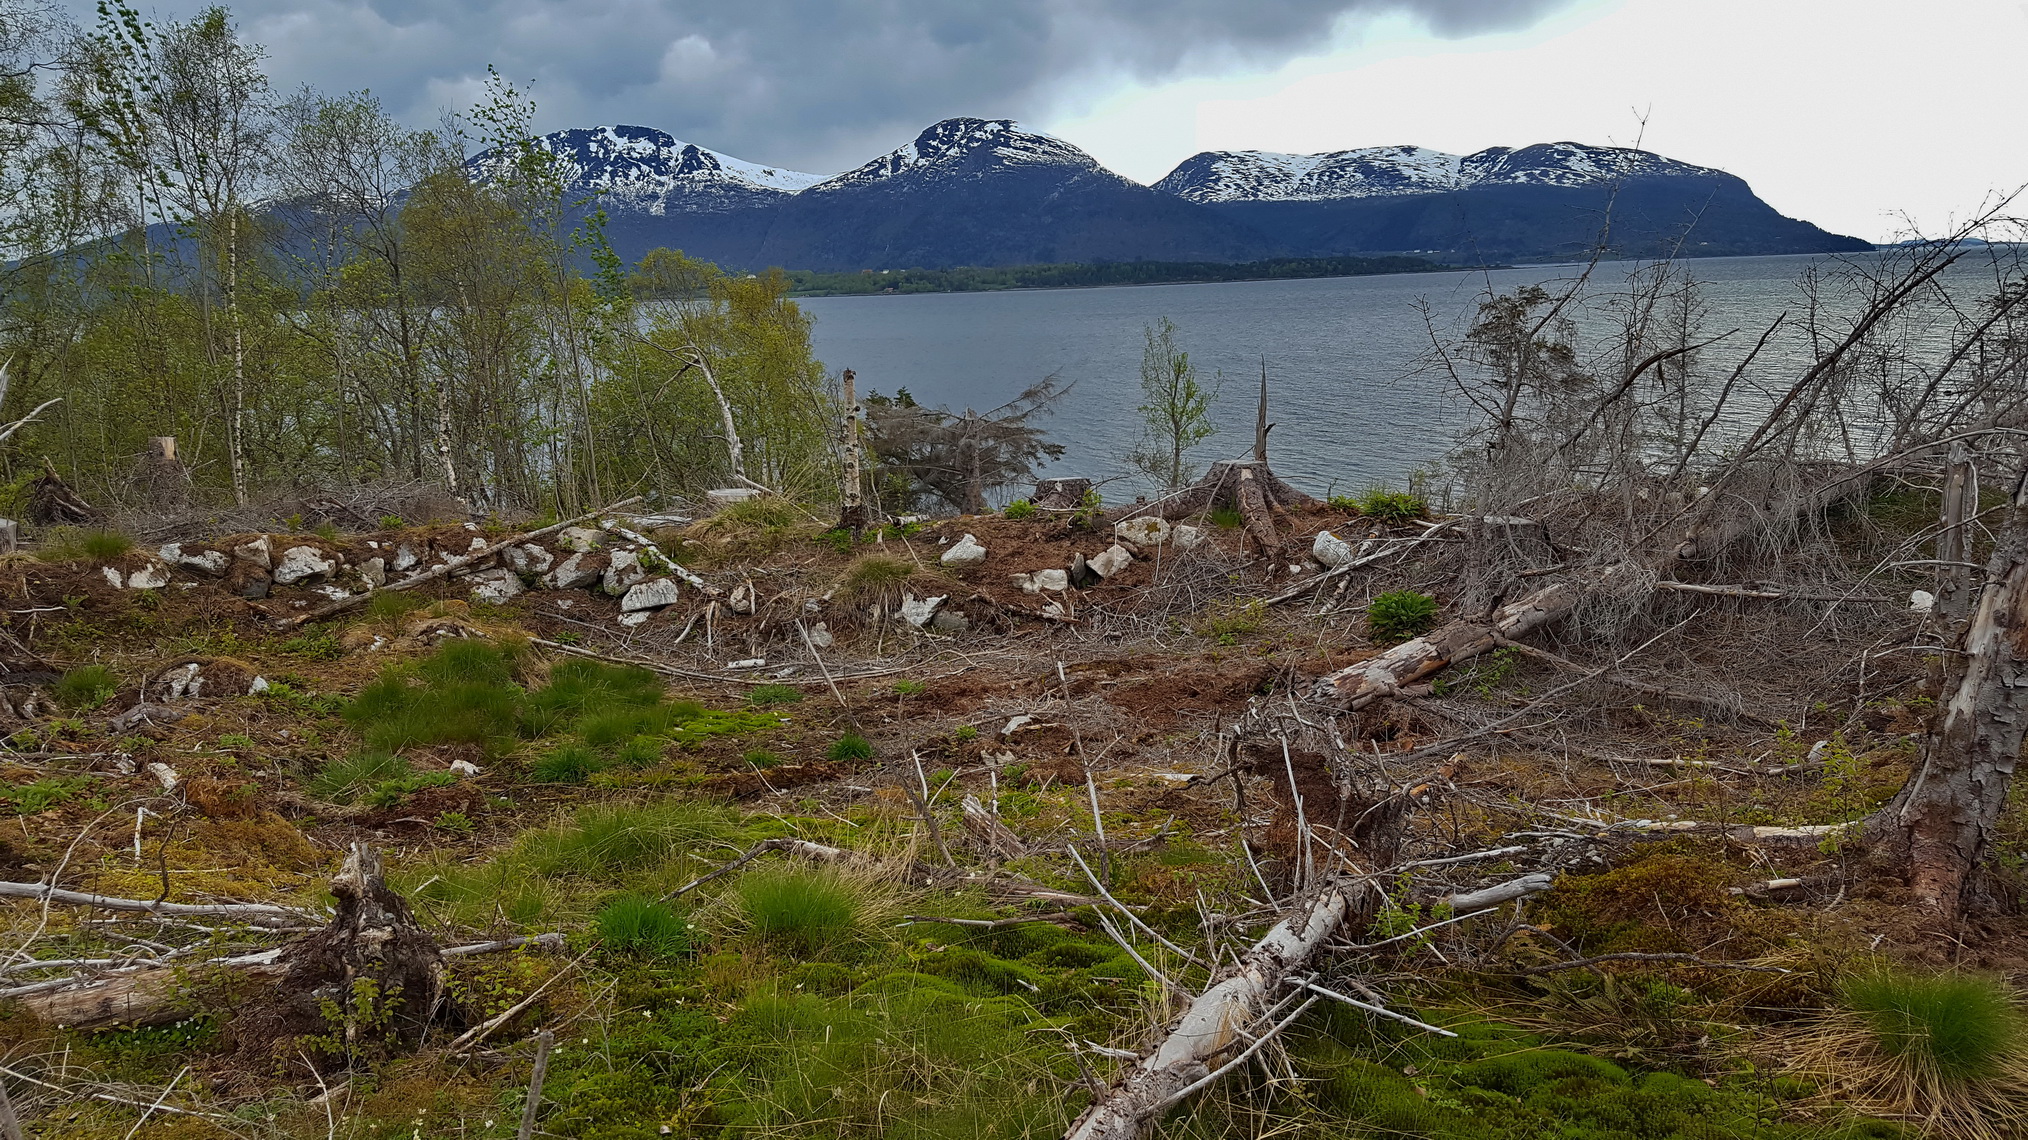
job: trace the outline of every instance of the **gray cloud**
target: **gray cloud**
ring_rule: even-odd
[[[266,45],[278,87],[307,83],[330,91],[370,88],[397,114],[417,124],[433,122],[442,110],[469,106],[491,62],[538,100],[541,129],[623,122],[660,127],[684,139],[749,159],[828,174],[896,145],[933,120],[954,115],[1036,118],[1112,79],[1155,79],[1281,61],[1323,47],[1341,21],[1406,11],[1443,36],[1460,36],[1526,25],[1567,0],[801,0],[242,0],[233,6],[245,35]],[[157,20],[186,17],[179,2],[156,11]]]

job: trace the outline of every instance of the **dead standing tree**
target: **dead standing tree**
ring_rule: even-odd
[[[985,413],[924,407],[905,397],[869,398],[868,420],[878,479],[905,484],[913,494],[926,493],[969,515],[989,511],[988,492],[1027,481],[1041,462],[1062,457],[1064,447],[1046,441],[1041,429],[1029,421],[1050,411],[1070,389],[1051,376],[1031,386],[1014,399]]]

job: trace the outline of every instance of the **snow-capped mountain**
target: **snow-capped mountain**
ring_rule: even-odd
[[[983,266],[1077,261],[1168,260],[1241,261],[1274,254],[1276,247],[1262,236],[1193,203],[1122,178],[1067,141],[1021,129],[1010,119],[953,118],[933,125],[899,148],[784,200],[760,256],[764,263],[823,269]]]
[[[561,173],[574,194],[600,194],[607,209],[623,208],[656,214],[688,210],[746,207],[755,196],[770,198],[799,192],[823,180],[823,176],[756,164],[673,138],[664,131],[638,126],[620,125],[560,131],[538,139],[539,145],[560,160]]]
[[[1246,201],[1312,201],[1443,193],[1480,186],[1509,185],[1585,186],[1635,178],[1666,177],[1726,177],[1723,172],[1679,162],[1646,151],[1563,142],[1520,148],[1494,147],[1463,157],[1412,145],[1365,148],[1313,155],[1297,155],[1258,151],[1211,151],[1192,156],[1154,186],[1199,203]]]
[[[1075,146],[1052,136],[1021,131],[1014,120],[998,119],[953,118],[931,125],[908,143],[841,175],[816,182],[812,189],[821,194],[879,184],[890,179],[933,180],[963,177],[991,167],[1065,167],[1093,173],[1106,173],[1098,162]]]
[[[1280,256],[1415,253],[1474,263],[1577,256],[1595,244],[1609,209],[1615,251],[1628,255],[1805,252],[1864,248],[1864,244],[1780,215],[1731,174],[1639,150],[1561,142],[1453,155],[1407,144],[1302,156],[1255,151],[1208,151],[1188,159],[1151,188],[1112,173],[1075,145],[1004,119],[952,118],[932,125],[898,148],[848,171],[828,177],[749,162],[638,125],[573,129],[544,136],[540,144],[558,158],[571,195],[607,213],[607,238],[630,261],[661,245],[747,271],[771,265],[828,270],[1146,260],[1241,261]],[[474,177],[485,177],[490,158],[472,159]]]

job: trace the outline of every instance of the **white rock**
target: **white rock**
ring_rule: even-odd
[[[748,501],[758,496],[760,492],[751,488],[726,488],[705,491],[705,498],[714,511]]]
[[[160,678],[166,692],[166,699],[174,700],[200,696],[204,678],[201,673],[201,663],[190,662],[178,668],[170,670]]]
[[[920,629],[924,627],[931,621],[937,610],[947,599],[947,594],[919,599],[910,593],[905,593],[898,615],[912,627]]]
[[[1032,574],[1024,573],[1016,573],[1009,576],[1010,583],[1027,593],[1037,593],[1039,589]]]
[[[947,633],[960,633],[969,630],[971,624],[968,618],[961,612],[949,609],[940,609],[931,617],[930,628]]]
[[[835,643],[835,637],[828,629],[827,623],[820,622],[807,631],[812,644],[820,649],[831,648]]]
[[[475,777],[482,774],[483,769],[468,760],[455,759],[448,766],[449,770],[463,776],[470,776]]]
[[[555,565],[555,557],[550,551],[536,544],[522,544],[508,548],[503,554],[507,564],[518,573],[529,576],[538,576],[549,571]]]
[[[154,762],[148,765],[146,770],[157,780],[164,792],[174,792],[180,783],[180,775],[166,763]]]
[[[504,568],[495,568],[471,574],[468,578],[472,599],[496,604],[503,603],[524,592],[525,588],[519,576]]]
[[[351,592],[342,586],[335,584],[322,584],[312,588],[312,592],[319,594],[332,601],[341,601],[351,597]]]
[[[566,550],[580,553],[587,552],[601,545],[603,536],[600,530],[583,527],[567,527],[557,534],[557,544]]]
[[[743,615],[752,614],[756,608],[756,591],[750,582],[743,582],[732,590],[728,598],[728,607],[733,613]]]
[[[1039,724],[1038,718],[1030,714],[1020,714],[1011,718],[1000,731],[1001,739],[1009,739],[1016,733],[1023,729]]]
[[[1106,550],[1088,560],[1087,566],[1102,578],[1109,578],[1129,567],[1132,562],[1132,553],[1124,546],[1116,542]]]
[[[1313,540],[1311,555],[1315,560],[1327,568],[1336,568],[1347,564],[1355,558],[1355,551],[1351,545],[1328,530],[1318,531]]]
[[[316,548],[305,546],[296,546],[286,549],[274,566],[273,577],[276,582],[286,585],[329,574],[337,568],[337,561],[320,553]]]
[[[544,578],[551,589],[577,589],[589,586],[600,579],[602,572],[598,567],[584,565],[588,557],[582,553],[573,553],[559,564]]]
[[[269,538],[263,535],[235,546],[232,551],[233,557],[256,565],[264,569],[272,569],[272,549]]]
[[[1067,613],[1061,601],[1056,600],[1049,600],[1043,605],[1042,612],[1045,616],[1057,618],[1068,617]]]
[[[385,585],[388,580],[385,559],[377,556],[361,563],[358,567],[362,578],[372,587],[379,588]]]
[[[256,675],[250,683],[248,691],[250,695],[268,691],[272,686],[264,676]]]
[[[1911,592],[1909,602],[1911,612],[1926,615],[1933,613],[1937,599],[1933,593],[1925,590],[1918,589]]]
[[[128,574],[126,584],[129,589],[160,589],[169,583],[169,572],[167,567],[159,563],[150,563]]]
[[[181,545],[172,543],[163,546],[159,552],[161,558],[166,562],[212,576],[224,575],[230,564],[230,558],[225,552],[217,550],[195,550],[186,552]]]
[[[647,610],[637,611],[618,614],[617,620],[624,626],[638,626],[643,624],[651,618],[655,611]]]
[[[110,566],[103,566],[100,570],[109,583],[116,589],[123,588],[125,583],[125,578],[117,568]]]
[[[628,613],[662,608],[674,604],[679,600],[678,585],[673,579],[658,578],[640,582],[627,590],[620,602],[621,613]]]
[[[404,573],[417,565],[420,559],[416,550],[408,544],[404,543],[398,546],[391,566],[396,573]]]
[[[1172,529],[1172,536],[1175,546],[1180,550],[1193,550],[1203,545],[1208,539],[1207,532],[1202,528],[1185,524],[1177,524]]]
[[[1115,524],[1115,534],[1117,539],[1135,546],[1143,547],[1158,546],[1170,539],[1172,535],[1172,527],[1168,521],[1154,516],[1143,516]]]
[[[483,550],[488,544],[486,540],[482,537],[474,537],[471,541],[468,547],[468,553]],[[466,525],[470,527],[471,523]]]
[[[988,553],[985,547],[978,542],[973,534],[967,533],[941,555],[940,561],[943,566],[958,568],[974,566],[986,560]]]
[[[1037,591],[1055,590],[1059,591],[1067,589],[1069,585],[1069,576],[1067,571],[1063,569],[1052,568],[1037,571],[1032,575]]]
[[[603,575],[602,587],[607,594],[617,596],[623,594],[634,585],[644,580],[647,576],[646,570],[641,566],[639,556],[635,551],[617,550],[612,553],[610,562]]]

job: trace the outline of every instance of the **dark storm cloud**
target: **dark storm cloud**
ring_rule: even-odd
[[[416,123],[433,122],[440,110],[470,105],[489,63],[530,88],[544,129],[615,122],[643,123],[743,158],[829,173],[888,149],[931,121],[953,115],[1032,117],[1057,109],[1076,110],[1078,97],[1113,77],[1148,79],[1278,62],[1324,47],[1339,20],[1406,11],[1441,35],[1458,36],[1525,25],[1566,0],[988,0],[445,0],[242,0],[233,7],[245,35],[268,46],[271,72],[283,88],[306,82],[328,90],[371,88],[397,113]],[[156,12],[158,20],[185,17],[190,11],[175,2]]]

